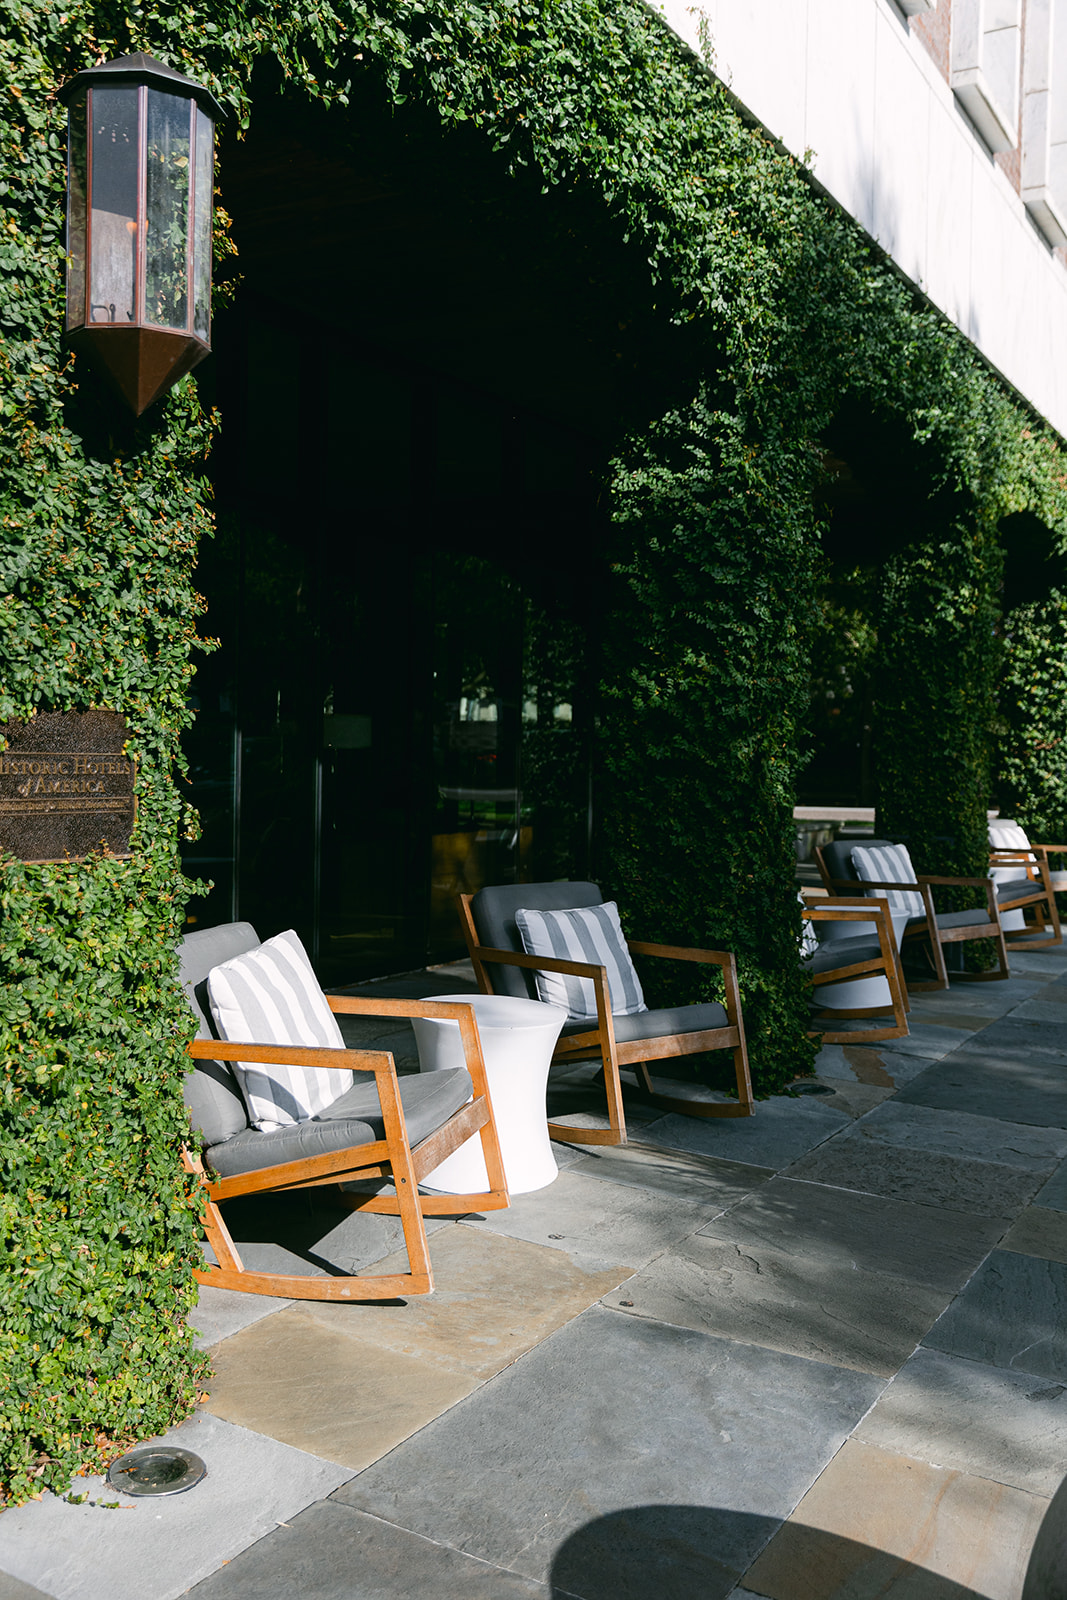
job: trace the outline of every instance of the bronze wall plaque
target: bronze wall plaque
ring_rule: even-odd
[[[115,712],[97,711],[39,713],[29,721],[0,724],[6,748],[0,751],[0,849],[30,864],[77,859],[102,848],[116,856],[129,857],[129,842],[135,819],[134,766],[122,750],[129,733],[124,718]]]

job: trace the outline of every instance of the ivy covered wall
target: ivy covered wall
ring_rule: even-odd
[[[152,0],[128,11],[109,3],[0,0],[0,406],[2,410],[0,715],[103,704],[127,717],[139,769],[134,857],[38,868],[3,862],[0,916],[4,1201],[0,1470],[8,1496],[23,1498],[187,1414],[203,1376],[182,1319],[192,1299],[197,1227],[179,1171],[181,1048],[190,1026],[173,975],[183,887],[175,853],[183,821],[173,782],[199,604],[192,583],[197,543],[209,533],[204,459],[212,431],[190,379],[135,428],[61,348],[64,119],[55,91],[91,62],[142,49],[206,83],[247,127],[254,63],[272,55],[295,91],[338,107],[368,95],[475,131],[500,167],[566,188],[647,260],[649,300],[666,328],[682,329],[703,376],[638,436],[619,440],[608,484],[615,534],[604,575],[608,608],[597,753],[604,876],[636,934],[738,949],[756,1082],[765,1093],[803,1071],[811,1059],[797,962],[791,811],[820,558],[821,434],[848,393],[901,417],[938,474],[968,498],[969,520],[906,558],[891,580],[900,644],[922,684],[948,636],[959,668],[952,704],[937,707],[938,738],[963,756],[936,797],[909,786],[903,757],[883,802],[902,831],[945,822],[970,860],[981,799],[974,748],[953,743],[953,708],[987,692],[982,638],[996,581],[985,532],[1001,514],[1027,509],[1063,529],[1067,504],[1059,447],[1002,394],[961,337],[914,297],[853,225],[812,192],[801,169],[740,119],[722,88],[638,0],[423,0],[407,3]],[[889,717],[915,766],[930,718],[904,697]]]

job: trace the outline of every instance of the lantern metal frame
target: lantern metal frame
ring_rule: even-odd
[[[150,56],[136,53],[79,72],[62,87],[58,97],[69,109],[67,217],[68,274],[65,342],[101,368],[138,416],[210,353],[211,223],[214,183],[214,126],[226,113],[207,89]],[[137,89],[136,215],[126,224],[135,235],[131,290],[132,304],[125,323],[114,321],[116,307],[109,304],[110,318],[96,321],[93,314],[102,308],[92,302],[94,275],[94,218],[93,195],[95,162],[93,96],[101,88]],[[148,228],[148,94],[153,89],[189,102],[188,188],[185,201],[185,326],[166,326],[149,319],[146,297]],[[206,329],[198,330],[196,285],[197,241],[203,237],[204,207],[206,211]],[[198,109],[212,123],[206,194],[198,193]],[[75,217],[76,181],[75,120],[84,106],[84,189],[79,198],[85,217]],[[75,252],[81,250],[81,286]]]

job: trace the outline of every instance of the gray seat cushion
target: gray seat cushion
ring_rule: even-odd
[[[856,963],[880,959],[882,954],[878,940],[867,936],[858,936],[830,940],[819,948],[810,959],[805,959],[801,965],[804,972],[814,976]]]
[[[942,929],[953,929],[989,921],[989,914],[987,908],[983,906],[961,911],[936,913],[937,926]],[[914,928],[924,928],[926,921],[925,917],[909,918],[905,931],[910,931]]]
[[[485,947],[522,952],[524,947],[515,922],[515,911],[521,908],[540,910],[564,910],[601,904],[603,897],[597,885],[587,882],[554,882],[550,883],[492,886],[481,889],[472,897],[471,910],[480,943]],[[539,999],[533,970],[486,963],[494,993],[520,998]]]
[[[360,1074],[352,1088],[314,1119],[263,1133],[248,1126],[205,1151],[205,1163],[221,1176],[231,1176],[306,1158],[370,1144],[384,1137],[384,1126],[373,1074]],[[408,1076],[398,1081],[410,1145],[415,1146],[433,1132],[472,1097],[472,1082],[465,1068],[456,1068]]]
[[[614,1029],[617,1042],[624,1043],[730,1027],[725,1008],[716,1002],[652,1010],[614,1018]],[[562,1032],[564,1036],[589,1031],[595,1024],[577,1021],[565,1024]]]
[[[1043,884],[1026,878],[997,883],[996,896],[998,905],[1012,901],[1044,899],[1045,891]]]
[[[180,945],[180,978],[198,1022],[197,1039],[217,1038],[206,991],[207,976],[214,967],[257,947],[260,941],[252,924],[236,922],[184,935]],[[247,1109],[235,1077],[227,1063],[218,1061],[197,1061],[187,1075],[184,1096],[193,1126],[199,1130],[209,1146],[229,1138],[248,1127]]]

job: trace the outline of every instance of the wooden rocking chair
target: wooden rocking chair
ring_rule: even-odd
[[[200,1025],[200,1035],[188,1048],[195,1065],[187,1080],[186,1103],[205,1144],[202,1155],[183,1148],[184,1167],[201,1178],[206,1236],[218,1263],[195,1273],[202,1284],[266,1295],[315,1300],[377,1300],[431,1292],[434,1285],[423,1217],[505,1208],[509,1203],[476,1021],[471,1007],[462,1003],[326,996],[332,1012],[351,1015],[448,1018],[458,1021],[467,1067],[398,1078],[392,1054],[375,1051],[237,1043],[215,1039],[203,989],[210,969],[257,947],[260,941],[248,923],[237,923],[188,935],[182,942],[182,980]],[[237,1196],[305,1191],[327,1185],[337,1190],[331,1197],[352,1210],[399,1216],[410,1270],[402,1274],[313,1276],[258,1272],[245,1268],[219,1208]],[[334,1105],[310,1120],[262,1133],[251,1126],[236,1079],[225,1063],[234,1061],[298,1065],[322,1070],[350,1068],[363,1076]],[[490,1184],[489,1192],[466,1195],[422,1195],[418,1186],[436,1166],[474,1134],[480,1137]],[[335,1187],[366,1180],[392,1184],[394,1192],[365,1194]]]

